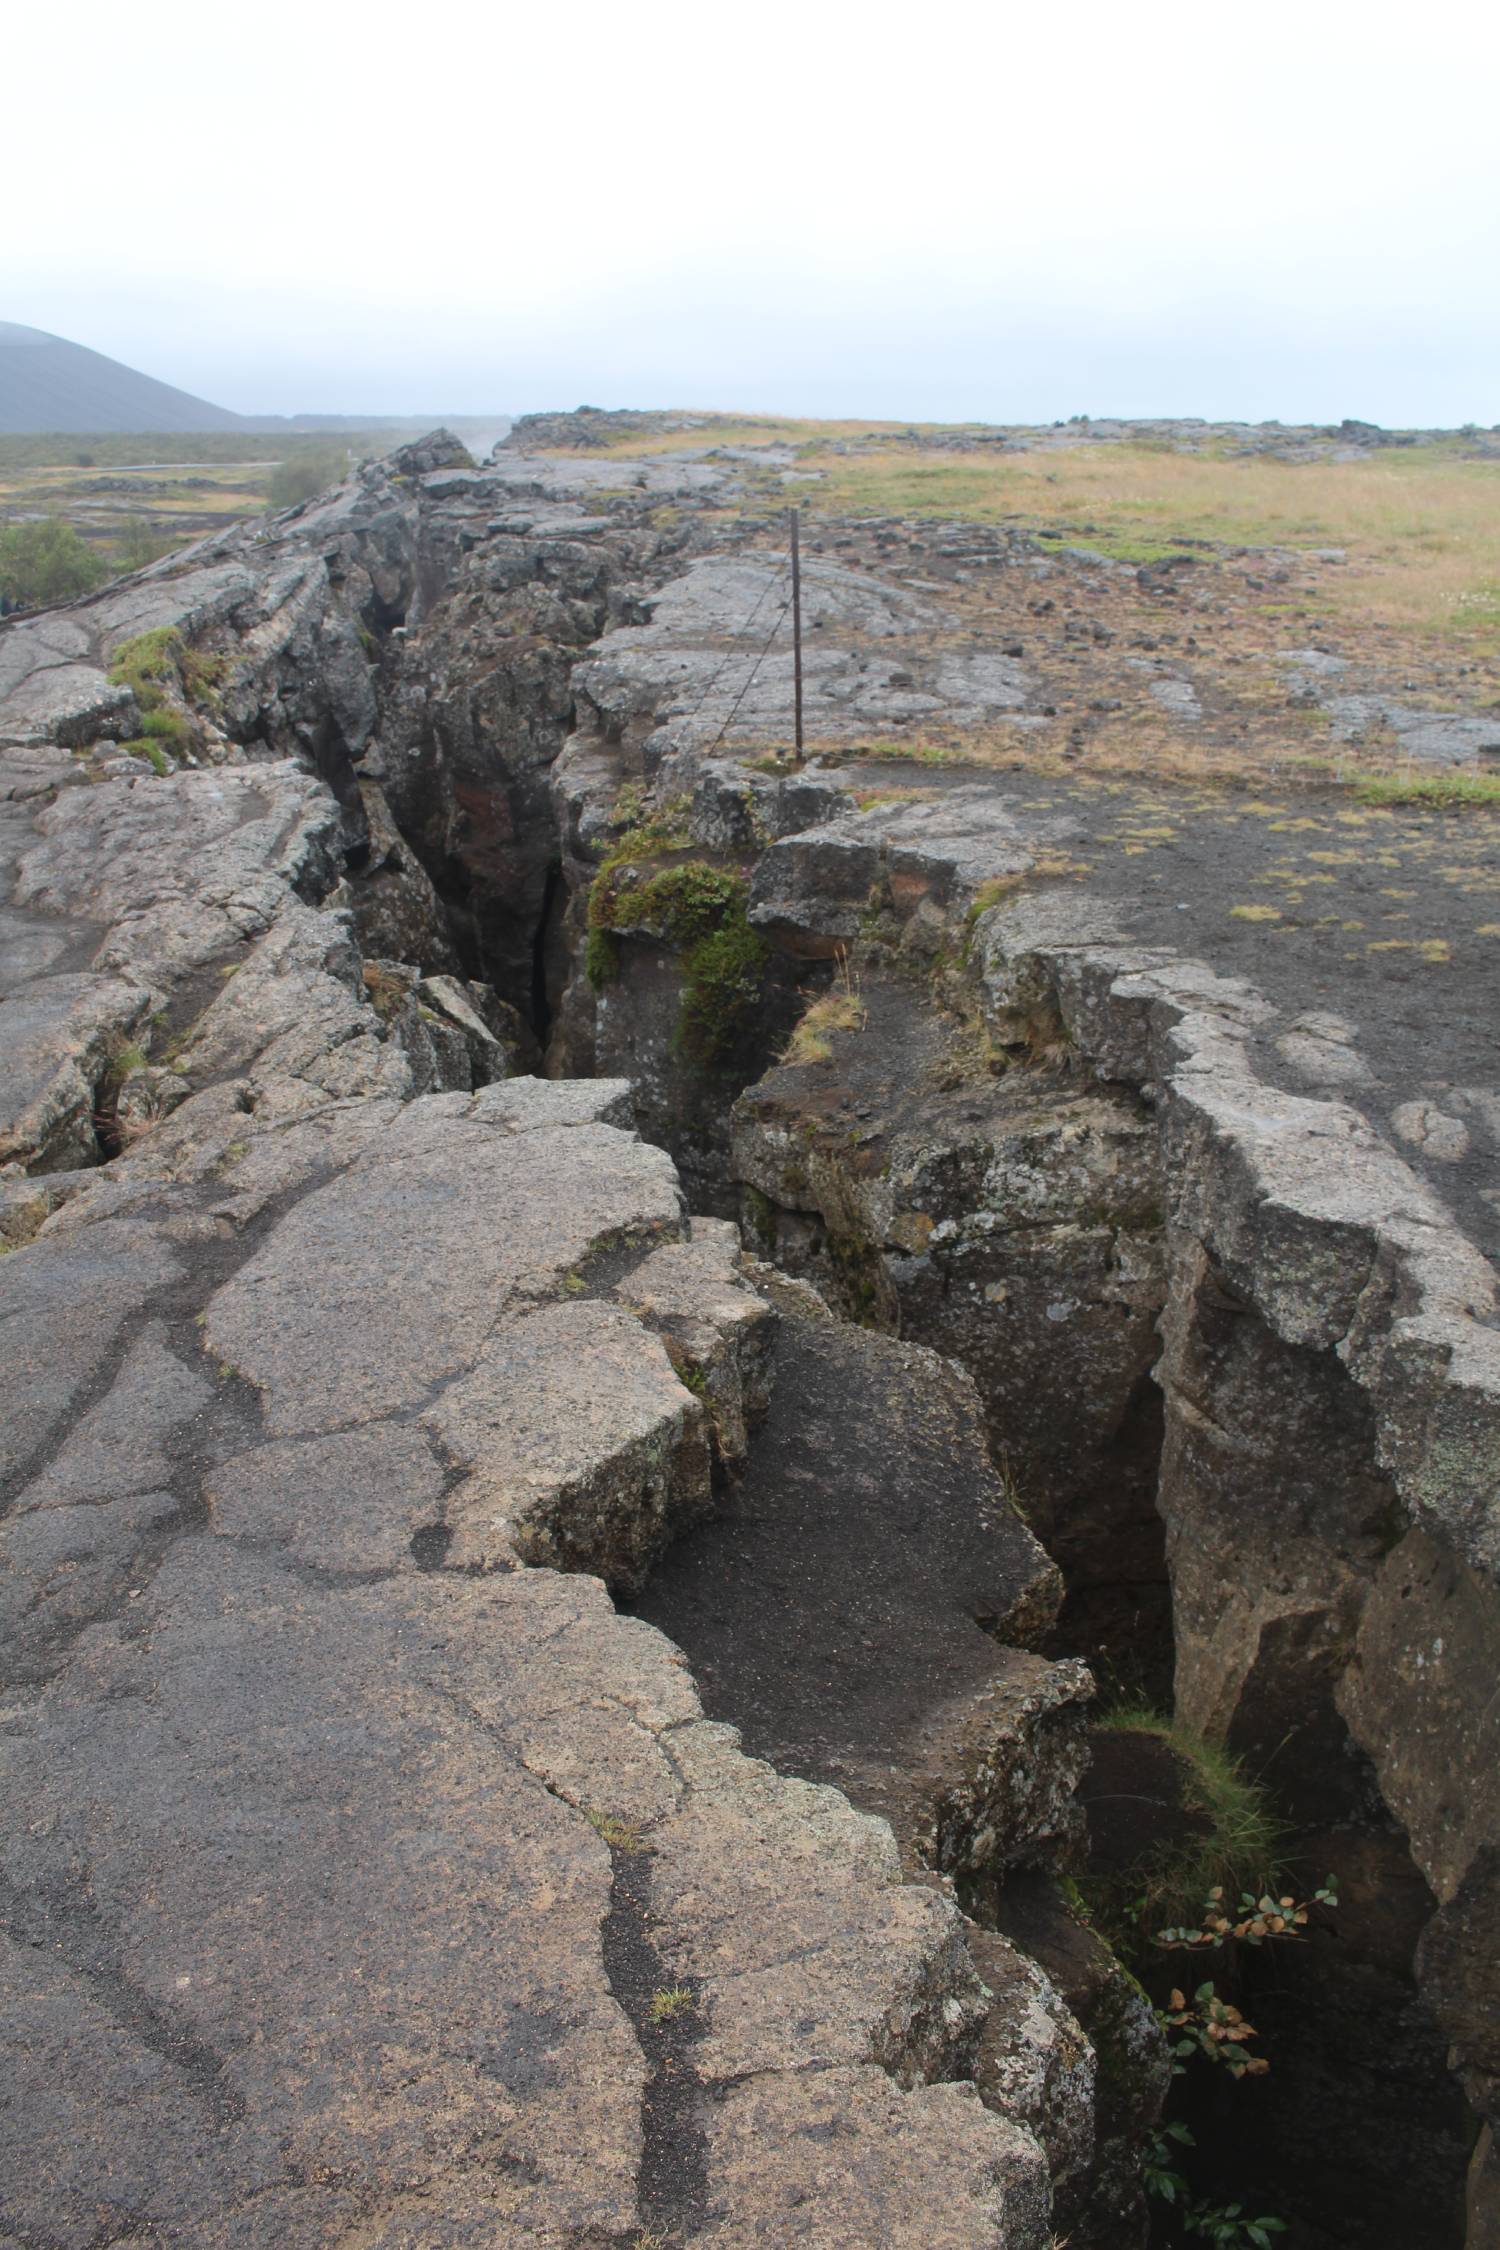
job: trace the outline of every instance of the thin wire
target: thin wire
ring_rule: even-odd
[[[702,711],[719,680],[727,669],[742,658],[740,650],[735,648],[726,653],[694,706],[681,723],[684,728],[690,727]],[[757,601],[735,635],[737,640],[746,636],[788,564],[779,564],[768,578]]]
[[[789,596],[772,626],[747,679],[718,734],[704,755],[710,758],[723,740],[755,680],[779,628],[784,621],[792,605]]]

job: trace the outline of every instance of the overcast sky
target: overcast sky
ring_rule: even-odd
[[[1,41],[7,215],[0,236],[0,316],[54,331],[242,412],[519,410],[564,405],[678,404],[885,417],[1045,420],[1080,412],[1455,424],[1500,422],[1500,14],[1495,10],[1271,0],[1251,8],[1147,4],[829,6],[818,0],[717,10],[708,0],[512,7],[265,0],[210,10],[199,0],[75,0],[66,11],[10,10]]]

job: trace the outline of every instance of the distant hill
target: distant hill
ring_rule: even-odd
[[[0,435],[50,432],[159,432],[190,433],[238,431],[248,427],[245,419],[78,344],[34,328],[0,321]]]
[[[0,436],[224,433],[305,436],[323,433],[410,432],[417,435],[443,424],[485,450],[507,432],[511,418],[505,414],[455,415],[450,413],[247,415],[233,413],[69,340],[32,327],[0,320]]]

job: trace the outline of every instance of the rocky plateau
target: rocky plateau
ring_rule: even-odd
[[[1291,1868],[1339,1875],[1338,1915],[1244,1965],[1242,1994],[1276,2061],[1195,2121],[1219,2174],[1289,2220],[1289,2250],[1491,2250],[1500,2240],[1500,1613],[1500,1092],[1492,990],[1497,814],[1381,804],[1257,761],[1237,780],[1105,755],[1124,708],[1177,742],[1227,731],[1236,619],[1311,582],[1317,559],[1223,552],[1174,570],[943,519],[812,515],[803,535],[809,758],[791,758],[787,450],[715,446],[674,418],[639,418],[640,452],[562,416],[522,423],[483,467],[438,432],[292,512],[214,535],[81,604],[0,624],[0,1594],[5,1825],[0,1833],[0,2247],[536,2245],[536,2250],[1131,2250],[1148,2239],[1142,2179],[1172,2082],[1158,2011],[1087,1908],[1107,1818],[1109,1710],[1145,1698],[1244,1763],[1273,1800]],[[1492,717],[1371,645],[1309,646],[1294,616],[1275,626],[1277,695],[1357,753],[1373,732],[1431,771],[1483,773],[1500,748]],[[1275,439],[1310,458],[1373,442],[1355,427]]]

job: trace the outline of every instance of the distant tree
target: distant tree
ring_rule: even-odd
[[[128,519],[120,535],[114,542],[113,557],[116,570],[122,574],[140,570],[173,550],[180,540],[174,534],[154,529],[147,517],[137,516]]]
[[[47,606],[93,590],[108,574],[107,567],[71,526],[58,516],[12,525],[0,531],[0,593],[10,604],[26,607]]]
[[[299,454],[277,463],[272,472],[268,486],[268,506],[273,509],[285,508],[309,499],[343,480],[350,470],[346,451],[332,449]]]

